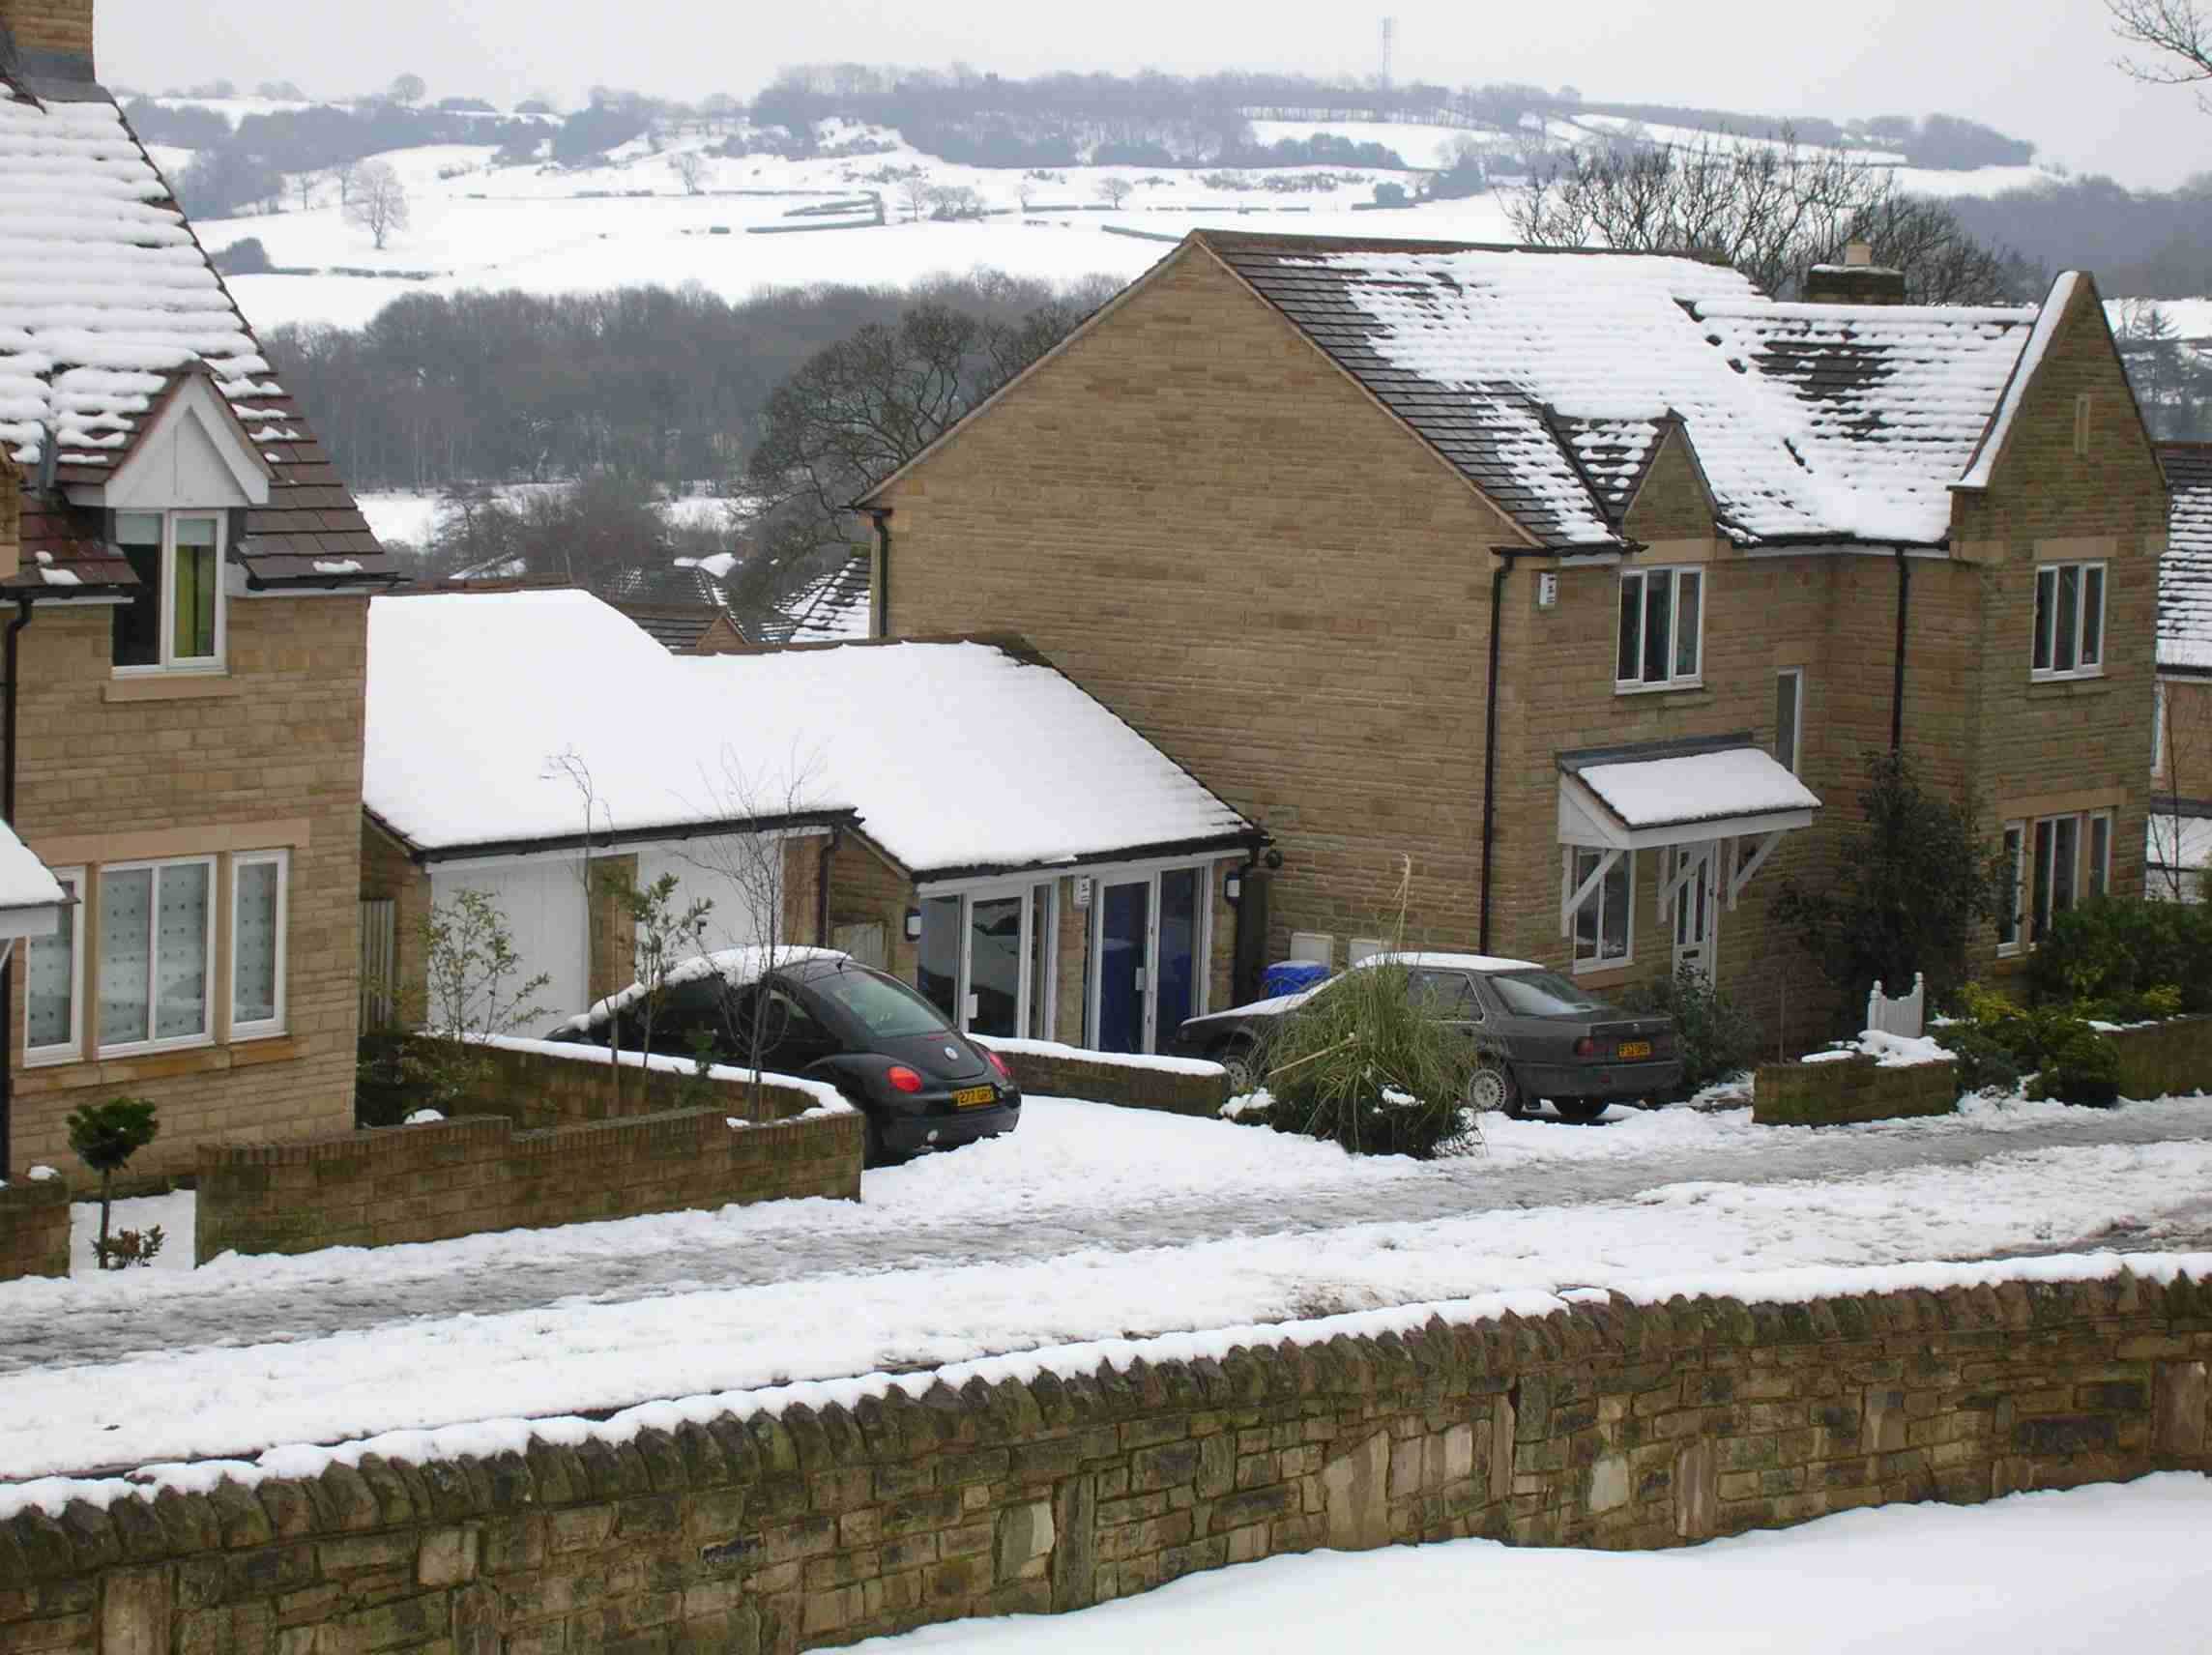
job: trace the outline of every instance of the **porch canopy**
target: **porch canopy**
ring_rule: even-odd
[[[5,961],[16,939],[54,936],[64,923],[66,913],[75,900],[39,857],[26,847],[5,820],[0,820],[0,961]]]
[[[1755,848],[1738,851],[1726,889],[1730,908],[1786,832],[1810,826],[1821,802],[1790,770],[1754,743],[1750,731],[1558,753],[1557,842],[1599,852],[1595,869],[1562,895],[1562,925],[1566,925],[1620,857],[1647,847],[1698,847],[1757,841]],[[1676,869],[1690,867],[1689,858],[1677,857]]]

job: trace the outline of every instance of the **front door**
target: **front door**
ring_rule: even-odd
[[[1676,847],[1674,874],[1678,880],[1674,900],[1674,963],[1676,969],[1689,968],[1708,980],[1712,978],[1717,947],[1718,845],[1717,841]]]
[[[1111,1052],[1135,1053],[1147,1050],[1148,970],[1151,923],[1151,881],[1145,880],[1101,886],[1097,954],[1098,983],[1096,1049]]]

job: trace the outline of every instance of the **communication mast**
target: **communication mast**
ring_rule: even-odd
[[[1395,24],[1394,17],[1385,16],[1381,20],[1380,80],[1385,86],[1391,83]]]

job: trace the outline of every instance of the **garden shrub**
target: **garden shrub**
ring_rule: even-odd
[[[1674,1021],[1684,1072],[1675,1096],[1685,1097],[1750,1065],[1761,1045],[1761,1031],[1750,1013],[1703,974],[1686,966],[1677,968],[1671,976],[1636,985],[1619,995],[1622,1009],[1666,1015]]]
[[[1457,1146],[1469,1134],[1464,1111],[1467,1082],[1484,1054],[1480,1043],[1465,1031],[1439,1020],[1413,990],[1407,968],[1384,964],[1351,969],[1281,1022],[1254,1057],[1271,1098],[1264,1111],[1248,1110],[1238,1118],[1334,1141],[1352,1152],[1431,1158]]]
[[[1989,1031],[1969,1021],[1961,1020],[1930,1030],[1941,1046],[1953,1054],[1961,1093],[1993,1092],[2008,1094],[2018,1088],[2024,1072],[2021,1060],[2011,1047]]]
[[[93,1247],[99,1269],[106,1270],[150,1263],[162,1242],[161,1229],[158,1225],[145,1234],[128,1230],[110,1238],[113,1176],[159,1134],[157,1106],[144,1099],[119,1096],[104,1103],[80,1106],[65,1118],[70,1147],[101,1179],[99,1231]]]
[[[2035,1002],[2074,1003],[2115,1021],[2187,1012],[2212,1011],[2212,915],[2203,906],[2133,898],[2097,898],[2053,915],[2030,959],[2027,978]]]
[[[2120,1055],[2115,1044],[2092,1027],[2079,1008],[2063,1005],[2021,1006],[1994,991],[1969,982],[1959,997],[1965,1023],[1943,1028],[1938,1037],[1952,1052],[1984,1041],[2011,1060],[2016,1075],[2033,1073],[2029,1097],[2090,1105],[2108,1105],[2116,1100]],[[1963,1085],[1970,1085],[1968,1068],[1963,1060],[1960,1077]]]

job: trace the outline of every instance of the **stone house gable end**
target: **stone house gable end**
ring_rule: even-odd
[[[1671,421],[1623,516],[1621,527],[1630,539],[1647,545],[1663,541],[1712,537],[1716,532],[1713,501],[1687,430],[1679,421]]]

